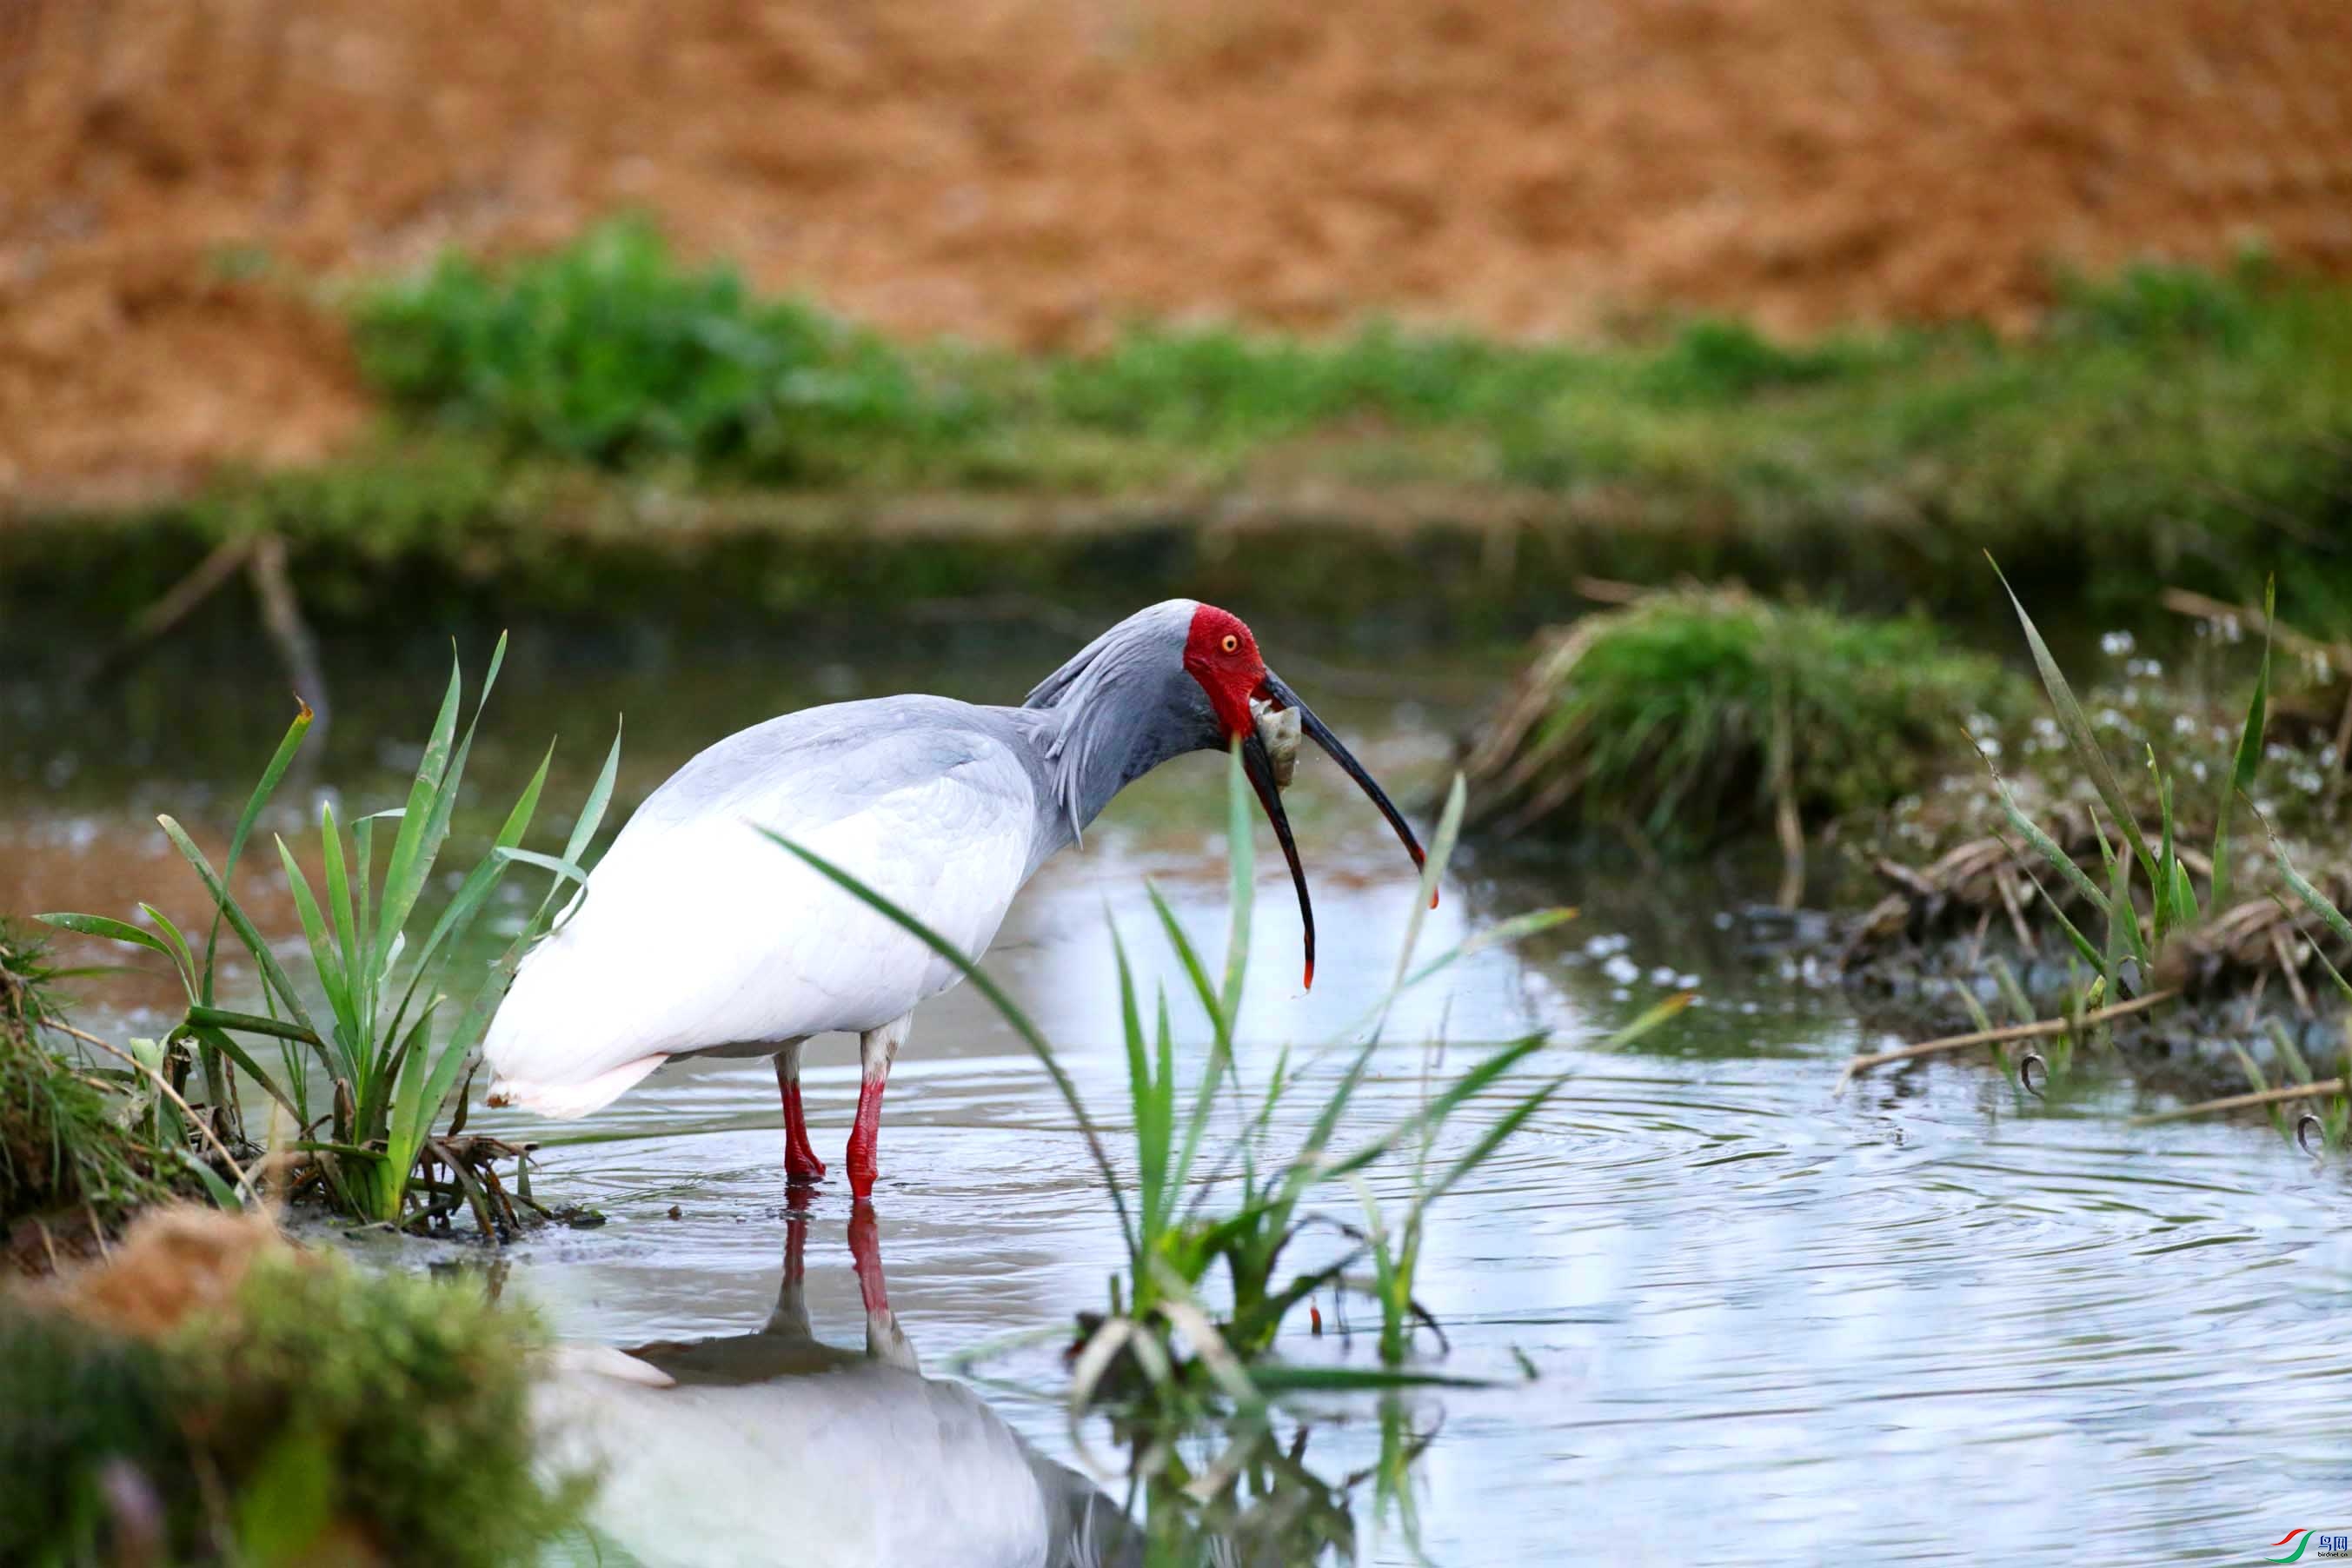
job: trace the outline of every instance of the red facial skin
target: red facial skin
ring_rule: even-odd
[[[1184,668],[1203,689],[1228,739],[1246,738],[1255,729],[1248,705],[1264,682],[1266,671],[1253,635],[1243,622],[1227,612],[1204,603],[1195,610],[1183,658]],[[1311,990],[1314,970],[1311,957],[1305,966],[1304,985]]]
[[[1248,705],[1265,678],[1265,668],[1252,633],[1241,620],[1222,609],[1204,604],[1195,609],[1183,658],[1184,668],[1204,689],[1227,737],[1246,737],[1255,727]]]
[[[1183,667],[1207,694],[1221,727],[1229,739],[1245,739],[1255,728],[1249,704],[1264,686],[1268,673],[1249,627],[1228,612],[1203,603],[1195,609],[1183,657]],[[1314,972],[1311,957],[1305,968],[1305,986],[1311,988]],[[1430,904],[1435,908],[1438,899],[1433,889]],[[1277,808],[1267,805],[1269,816]]]

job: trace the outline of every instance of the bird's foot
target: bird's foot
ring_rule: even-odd
[[[785,1161],[788,1186],[803,1187],[814,1185],[826,1176],[827,1166],[805,1148],[788,1147]]]

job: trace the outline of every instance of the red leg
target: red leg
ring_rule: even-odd
[[[785,1163],[789,1185],[810,1185],[824,1178],[827,1167],[814,1154],[808,1139],[798,1074],[797,1050],[778,1056],[776,1065],[785,1127],[786,1143]]]
[[[865,1309],[870,1314],[885,1312],[889,1310],[880,1258],[877,1223],[871,1205],[861,1199],[855,1203],[847,1235]]]
[[[847,1149],[846,1161],[853,1196],[862,1200],[870,1194],[877,1173],[877,1153],[879,1112],[884,1088],[884,1081],[869,1077],[861,1081],[858,1105]]]

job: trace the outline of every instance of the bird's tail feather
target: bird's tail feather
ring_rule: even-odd
[[[612,1102],[668,1059],[667,1055],[657,1053],[640,1058],[579,1082],[548,1082],[494,1076],[488,1100],[493,1106],[517,1106],[553,1119],[567,1120],[583,1117]]]

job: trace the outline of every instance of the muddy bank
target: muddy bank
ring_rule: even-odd
[[[650,208],[695,254],[739,256],[763,287],[811,290],[877,326],[1034,344],[1097,341],[1127,318],[1218,316],[1315,331],[1380,311],[1527,337],[1578,332],[1659,310],[1722,310],[1801,332],[1855,321],[1984,317],[2011,329],[2040,312],[2059,268],[2099,271],[2147,253],[2213,263],[2254,237],[2287,260],[2340,271],[2352,263],[2341,119],[2352,32],[2331,0],[2290,0],[2248,19],[2209,0],[2153,0],[2136,6],[1621,0],[1557,14],[1485,0],[1394,0],[1342,14],[1291,4],[1240,15],[1213,0],[1163,0],[1111,16],[1068,0],[1029,0],[944,16],[932,6],[558,5],[278,6],[268,0],[31,2],[0,21],[0,484],[319,460],[360,433],[369,408],[339,337],[267,275],[273,258],[310,276],[408,265],[447,241],[491,249],[553,242],[613,209]]]

